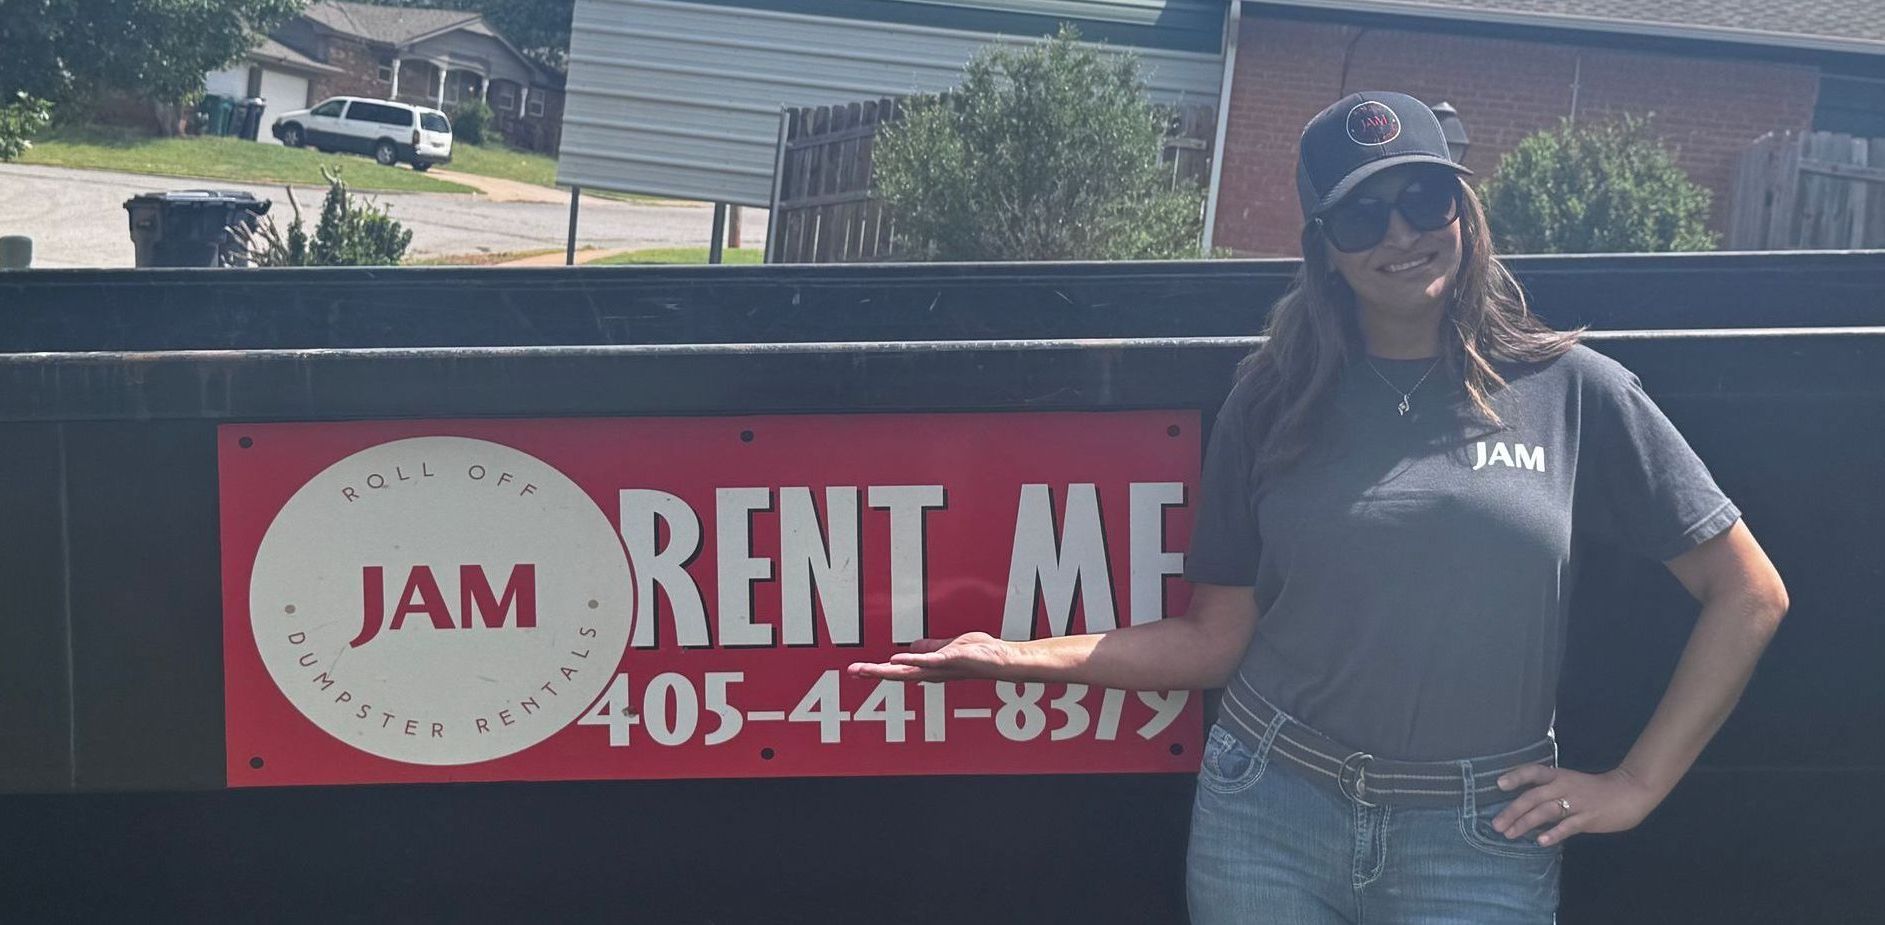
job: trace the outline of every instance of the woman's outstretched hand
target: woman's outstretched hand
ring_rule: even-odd
[[[999,672],[1015,664],[1017,656],[1016,644],[981,632],[973,632],[949,639],[922,639],[913,644],[911,651],[893,654],[889,662],[879,663],[858,662],[848,666],[847,673],[850,677],[914,681],[936,681],[1000,677]]]

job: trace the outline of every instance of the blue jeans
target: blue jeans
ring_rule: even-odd
[[[1553,924],[1558,900],[1562,845],[1537,846],[1536,831],[1510,841],[1491,828],[1491,821],[1515,794],[1499,794],[1497,802],[1476,804],[1472,795],[1463,793],[1459,806],[1367,806],[1318,781],[1287,757],[1272,754],[1271,738],[1252,748],[1215,725],[1208,734],[1192,816],[1187,868],[1187,894],[1193,925],[1324,925],[1387,925]]]

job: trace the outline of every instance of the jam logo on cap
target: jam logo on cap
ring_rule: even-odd
[[[1382,103],[1374,101],[1365,101],[1355,106],[1350,112],[1346,120],[1348,135],[1358,144],[1373,146],[1386,144],[1396,139],[1401,132],[1401,122],[1392,109]]]

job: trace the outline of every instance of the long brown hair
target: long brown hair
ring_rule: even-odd
[[[1261,468],[1280,469],[1295,463],[1312,444],[1316,424],[1323,418],[1342,369],[1364,349],[1354,293],[1330,261],[1319,229],[1311,222],[1302,230],[1303,263],[1289,290],[1276,302],[1265,330],[1268,341],[1240,365],[1238,378],[1254,391],[1248,430]],[[1449,295],[1441,338],[1444,373],[1463,385],[1473,413],[1487,425],[1504,426],[1490,399],[1507,385],[1493,362],[1544,362],[1573,349],[1583,329],[1557,332],[1530,313],[1522,288],[1495,255],[1483,207],[1468,183],[1460,181],[1462,258]]]

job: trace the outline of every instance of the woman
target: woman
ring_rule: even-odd
[[[1298,181],[1305,217],[1302,272],[1272,313],[1266,345],[1246,362],[1211,437],[1186,573],[1194,589],[1184,617],[1107,633],[1012,643],[979,633],[922,643],[888,663],[853,665],[856,676],[906,679],[1003,678],[1146,689],[1226,688],[1202,761],[1188,856],[1188,895],[1194,922],[1552,922],[1564,839],[1633,828],[1669,793],[1728,714],[1788,604],[1783,584],[1730,501],[1628,370],[1531,317],[1518,287],[1493,255],[1483,214],[1428,107],[1401,93],[1359,93],[1313,118],[1302,137]],[[1576,529],[1660,559],[1702,603],[1702,613],[1660,705],[1621,765],[1600,774],[1558,768],[1552,726]]]

